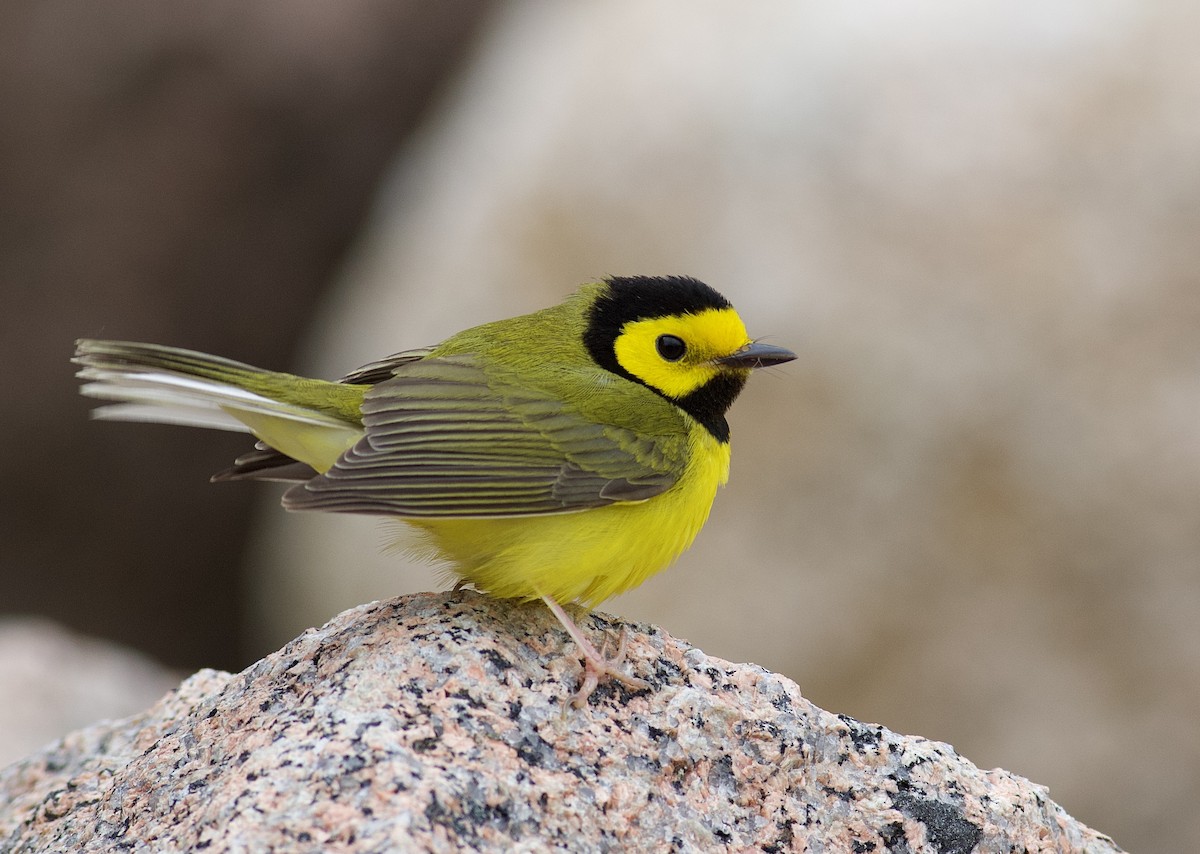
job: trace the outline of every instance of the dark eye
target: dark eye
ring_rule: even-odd
[[[665,360],[673,362],[677,361],[683,357],[686,351],[686,343],[681,339],[672,335],[660,335],[656,341],[656,348],[659,355]]]

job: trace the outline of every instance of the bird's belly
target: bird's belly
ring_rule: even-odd
[[[530,599],[549,596],[560,602],[578,601],[590,607],[636,586],[664,568],[689,547],[706,520],[718,487],[728,479],[729,446],[700,431],[691,437],[692,451],[687,469],[677,483],[662,494],[642,502],[616,504],[568,514],[508,518],[405,520],[425,532],[428,549],[450,565],[452,571],[479,589],[497,597]]]

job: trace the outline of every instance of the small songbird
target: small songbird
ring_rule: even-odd
[[[585,676],[574,702],[581,705],[604,675],[637,687],[645,686],[595,649],[561,606],[572,602],[590,607],[640,584],[687,550],[707,518],[717,489],[729,477],[730,431],[725,415],[754,368],[791,361],[792,351],[752,340],[731,304],[710,286],[689,277],[615,277],[585,285],[556,307],[467,329],[430,348],[400,352],[360,368],[335,382],[268,371],[224,358],[160,345],[82,339],[74,353],[85,395],[116,401],[93,412],[98,418],[173,423],[250,432],[260,441],[213,480],[271,480],[292,482],[282,499],[284,508],[393,516],[415,528],[423,550],[445,562],[461,582],[495,597],[544,601],[579,646],[585,661]]]

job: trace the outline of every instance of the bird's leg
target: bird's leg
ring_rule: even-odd
[[[624,631],[616,658],[610,660],[604,657],[591,643],[558,602],[548,596],[543,596],[543,601],[562,625],[580,650],[585,662],[583,682],[571,701],[577,707],[582,707],[598,685],[601,677],[606,676],[613,678],[632,688],[639,689],[649,687],[648,683],[641,679],[629,675],[617,668],[625,654]]]

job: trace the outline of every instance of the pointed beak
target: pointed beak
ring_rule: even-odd
[[[716,364],[725,367],[749,369],[775,365],[785,363],[796,358],[796,354],[784,348],[759,342],[752,342],[741,349],[730,355],[713,360]]]

